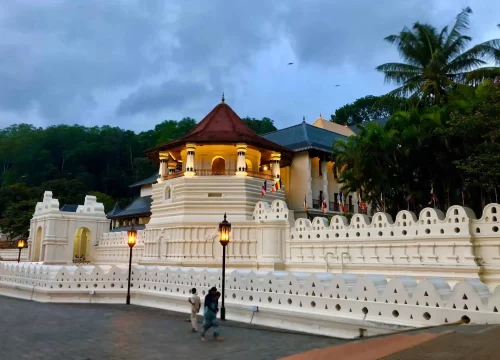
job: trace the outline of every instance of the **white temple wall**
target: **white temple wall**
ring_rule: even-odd
[[[362,332],[367,336],[388,333],[400,330],[465,321],[474,324],[500,324],[500,287],[492,291],[477,279],[465,280],[452,285],[441,279],[427,279],[419,281],[407,276],[394,278],[389,281],[381,276],[358,276],[351,274],[307,273],[236,270],[226,274],[225,298],[226,314],[227,319],[268,326],[344,338],[355,338]],[[0,262],[0,294],[43,302],[104,303],[125,303],[129,267],[116,265],[84,266],[62,266],[27,263]],[[186,299],[192,286],[197,288],[202,298],[211,286],[221,287],[221,269],[181,268],[134,265],[132,269],[131,285],[131,303],[187,313],[191,310]],[[255,306],[259,311],[253,312]]]

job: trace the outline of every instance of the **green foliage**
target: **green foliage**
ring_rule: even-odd
[[[106,212],[111,210],[117,200],[123,208],[137,195],[137,189],[130,189],[129,185],[150,176],[158,170],[157,166],[144,156],[144,150],[176,139],[185,135],[195,127],[196,123],[194,119],[187,117],[179,121],[166,120],[159,124],[152,130],[139,133],[110,126],[94,127],[89,128],[77,125],[65,125],[51,126],[45,129],[26,124],[14,125],[0,130],[0,219],[2,231],[15,236],[28,231],[30,219],[37,201],[42,201],[43,191],[50,190],[59,201],[61,206],[65,204],[82,204],[87,194],[93,194],[104,204]],[[261,120],[246,118],[247,124],[259,134],[276,130],[271,119],[265,117]]]
[[[331,121],[342,125],[349,124],[347,125],[359,124],[391,116],[396,111],[402,110],[409,106],[408,100],[403,98],[391,96],[375,96],[369,95],[356,100],[352,104],[347,104],[336,110],[334,114],[331,115]]]
[[[260,135],[275,131],[277,130],[272,119],[265,117],[260,120],[254,118],[246,117],[242,119],[253,131]]]
[[[441,104],[445,101],[449,90],[458,87],[475,85],[487,79],[500,79],[500,67],[489,66],[489,62],[500,63],[500,39],[489,40],[467,49],[472,38],[464,34],[469,30],[469,17],[472,12],[470,8],[466,8],[457,16],[456,21],[451,30],[447,26],[440,30],[429,24],[415,23],[411,29],[405,27],[398,35],[390,35],[384,39],[389,43],[396,46],[404,63],[388,63],[378,66],[377,70],[385,75],[385,81],[399,86],[390,94],[400,96],[408,96],[429,101],[434,104]]]
[[[464,202],[479,213],[484,205],[483,201],[496,201],[496,193],[500,178],[500,129],[500,87],[485,83],[471,93],[465,93],[458,89],[447,94],[453,101],[439,107],[412,108],[408,111],[396,112],[383,127],[376,123],[368,123],[360,126],[359,135],[337,141],[334,146],[335,169],[340,172],[339,180],[343,185],[343,191],[354,192],[363,190],[363,200],[372,204],[376,210],[384,210],[393,214],[403,209],[409,209],[417,212],[429,204],[431,197],[430,191],[433,186],[435,197],[435,206],[445,210],[451,205]],[[465,200],[458,190],[466,187]],[[382,202],[380,195],[384,194]]]

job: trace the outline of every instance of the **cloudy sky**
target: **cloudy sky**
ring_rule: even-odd
[[[227,101],[240,116],[271,117],[279,128],[298,123],[303,117],[312,122],[321,112],[326,119],[337,108],[362,96],[381,94],[391,89],[373,68],[381,63],[399,60],[396,51],[383,41],[384,36],[395,33],[419,20],[442,26],[453,23],[456,14],[467,5],[472,6],[471,34],[476,42],[500,37],[500,2],[488,0],[240,0],[9,0],[0,2],[0,128],[16,123],[25,122],[40,126],[75,123],[89,126],[106,124],[139,131],[148,129],[165,119],[180,119],[188,115],[199,120],[219,102],[224,90]]]

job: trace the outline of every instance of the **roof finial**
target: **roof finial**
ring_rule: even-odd
[[[319,117],[320,118],[322,118],[322,114],[320,112]]]
[[[222,94],[222,98],[221,102],[224,103],[225,103],[225,99],[224,92]]]
[[[305,122],[305,116],[303,116],[303,122]]]

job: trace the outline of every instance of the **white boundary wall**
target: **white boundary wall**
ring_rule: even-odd
[[[467,317],[473,324],[500,323],[500,286],[491,294],[486,285],[475,279],[458,282],[453,288],[442,279],[429,279],[418,282],[409,277],[395,278],[389,281],[380,276],[335,275],[323,273],[305,273],[235,270],[226,276],[226,297],[227,319],[248,322],[253,318],[253,323],[273,327],[346,338],[355,338],[363,328],[367,336],[395,331],[410,327],[418,327],[456,322]],[[126,266],[64,266],[21,263],[0,262],[0,294],[45,302],[104,303],[125,303],[128,270]],[[196,287],[202,296],[211,285],[220,288],[220,271],[216,269],[133,266],[132,280],[132,303],[184,312],[190,311],[187,299],[191,287]],[[252,313],[252,306],[258,306],[258,312]]]
[[[283,200],[275,200],[270,204],[261,200],[256,204],[253,214],[253,219],[244,225],[250,231],[244,232],[237,226],[233,226],[231,241],[227,248],[227,263],[229,267],[273,270],[273,264],[280,264],[280,269],[291,271],[325,272],[381,275],[389,279],[394,277],[408,275],[418,280],[433,277],[441,277],[452,285],[464,279],[480,279],[492,290],[500,284],[500,204],[490,204],[485,207],[481,219],[476,219],[471,209],[453,205],[445,214],[431,207],[422,210],[418,218],[413,212],[401,211],[394,220],[387,213],[375,213],[371,220],[365,215],[355,214],[349,223],[344,216],[334,216],[330,222],[323,218],[293,220],[293,214]],[[151,236],[156,229],[147,229],[138,235],[144,248],[140,264],[211,267],[221,265],[221,251],[215,226],[200,230],[199,224],[191,224],[192,231],[204,232],[201,240],[191,235],[168,237],[169,228],[157,236]],[[96,263],[128,263],[128,253],[126,232],[120,235],[104,234],[97,248]],[[170,261],[174,254],[179,259],[173,265]]]

